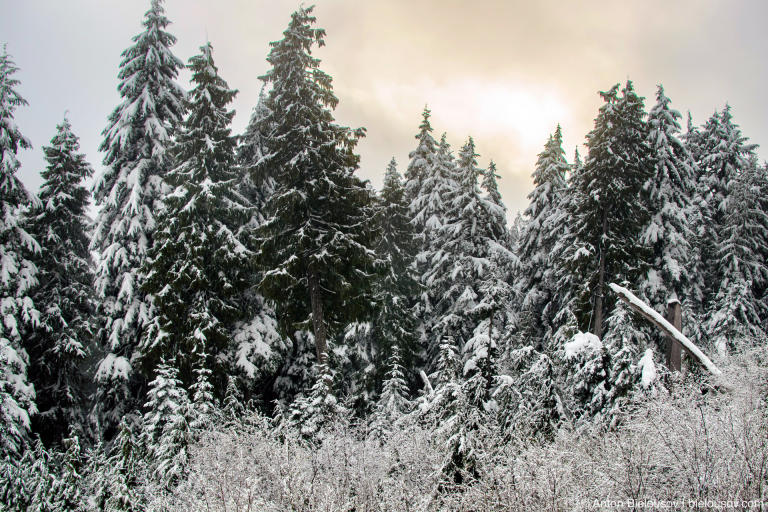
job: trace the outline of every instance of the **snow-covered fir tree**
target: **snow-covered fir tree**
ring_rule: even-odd
[[[698,175],[695,201],[700,219],[699,242],[699,249],[701,260],[700,274],[697,279],[704,284],[704,307],[707,314],[713,311],[713,304],[722,287],[722,281],[727,273],[729,262],[719,253],[729,235],[726,218],[733,212],[731,193],[737,188],[736,183],[750,166],[750,159],[756,147],[743,136],[739,127],[733,121],[730,107],[726,106],[722,111],[714,113],[706,122],[697,138],[698,166]]]
[[[313,386],[306,394],[299,395],[291,405],[288,414],[288,424],[295,428],[305,439],[317,441],[337,427],[341,426],[349,417],[351,413],[338,399],[333,391],[335,373],[328,366],[315,369],[317,377]]]
[[[139,435],[135,433],[132,426],[124,418],[119,424],[110,455],[107,460],[107,469],[105,479],[108,484],[107,498],[104,510],[108,512],[138,512],[146,510],[146,501],[148,497],[143,495],[139,487],[146,477],[145,459],[146,454]]]
[[[576,237],[577,232],[572,225],[571,214],[577,210],[576,205],[583,203],[580,190],[572,184],[585,172],[578,148],[576,148],[563,195],[561,208],[557,210],[555,224],[563,226],[562,236],[555,241],[551,257],[556,293],[549,306],[553,312],[552,329],[545,335],[547,354],[551,357],[569,341],[578,331],[578,291],[574,283],[580,276],[572,273],[573,265],[571,259],[576,253],[577,248]]]
[[[512,350],[506,362],[506,372],[497,377],[497,386],[494,392],[494,398],[498,405],[497,420],[502,433],[509,438],[523,437],[544,440],[553,438],[559,426],[566,416],[562,393],[558,380],[558,363],[546,354],[536,350],[532,345]]]
[[[768,305],[759,291],[768,283],[768,264],[763,255],[768,223],[763,207],[765,198],[758,195],[766,189],[764,171],[753,161],[748,163],[729,182],[725,215],[722,228],[717,234],[719,242],[716,254],[716,267],[719,281],[705,321],[705,330],[714,349],[722,356],[743,348],[740,344],[762,343],[767,333],[765,319],[768,318]]]
[[[50,146],[43,148],[48,166],[41,174],[44,181],[39,192],[40,204],[31,209],[27,216],[30,231],[42,248],[37,260],[38,284],[33,288],[32,297],[40,313],[40,323],[29,333],[30,379],[35,387],[38,412],[33,418],[33,429],[47,445],[59,442],[71,428],[81,429],[85,423],[85,405],[86,357],[92,350],[92,331],[93,313],[91,256],[89,250],[89,220],[86,214],[90,195],[82,182],[93,174],[93,170],[79,151],[79,138],[72,132],[70,122],[66,119],[59,125]]]
[[[227,374],[240,367],[253,378],[274,356],[271,349],[279,339],[275,330],[275,322],[268,317],[249,326],[252,339],[237,332],[240,322],[250,321],[258,312],[246,310],[243,298],[252,283],[253,255],[240,238],[239,230],[250,220],[251,207],[236,187],[240,176],[236,161],[236,139],[231,133],[230,125],[234,112],[226,108],[236,94],[219,75],[212,58],[212,45],[201,46],[201,53],[191,58],[189,66],[195,87],[188,96],[188,114],[178,133],[172,152],[177,164],[164,178],[172,190],[164,201],[164,209],[157,222],[153,246],[148,252],[144,271],[146,276],[142,291],[152,296],[155,315],[139,347],[141,364],[148,373],[160,359],[175,357],[182,381],[189,385],[194,381],[192,370],[202,355],[209,355],[206,360],[214,365],[212,379],[223,390]]]
[[[522,329],[530,343],[542,344],[541,340],[551,327],[553,317],[557,312],[548,307],[555,297],[557,290],[557,284],[555,279],[556,265],[554,248],[560,240],[567,225],[562,217],[563,199],[566,192],[566,175],[570,167],[565,158],[561,129],[558,124],[554,134],[550,136],[538,158],[533,175],[534,190],[528,195],[530,202],[524,213],[526,220],[518,241],[517,254],[520,262],[516,270],[515,288],[522,311]]]
[[[376,213],[379,235],[376,250],[382,260],[386,261],[386,272],[377,284],[378,309],[372,321],[370,331],[370,353],[368,359],[373,368],[373,373],[367,377],[378,387],[387,371],[385,363],[392,355],[396,347],[399,353],[398,358],[406,368],[414,368],[421,349],[418,345],[418,320],[413,310],[414,303],[419,293],[418,277],[415,272],[416,239],[405,199],[404,188],[393,157],[387,168],[382,189],[379,196],[379,206]]]
[[[213,427],[220,418],[220,412],[211,381],[211,371],[202,359],[195,370],[196,379],[190,390],[192,395],[191,408],[187,415],[189,419],[189,427],[193,434],[198,437]]]
[[[290,336],[299,329],[312,329],[314,336],[316,359],[320,368],[327,368],[329,336],[353,321],[369,318],[374,307],[373,294],[376,275],[382,266],[372,249],[375,230],[372,224],[372,193],[356,175],[359,158],[353,151],[364,130],[351,130],[334,122],[332,111],[338,101],[331,88],[331,77],[319,69],[319,60],[311,55],[312,46],[324,44],[325,30],[311,27],[315,22],[310,6],[294,13],[282,40],[273,43],[267,60],[272,67],[263,78],[271,87],[266,100],[268,133],[262,140],[265,150],[259,164],[264,174],[275,178],[276,188],[266,205],[267,219],[259,230],[260,242],[259,261],[265,272],[259,288],[266,297],[274,301],[283,332]]]
[[[430,123],[431,111],[425,106],[422,115],[422,121],[419,126],[419,132],[415,137],[418,142],[417,146],[409,155],[409,163],[404,176],[405,199],[408,203],[411,215],[416,218],[421,210],[426,206],[413,202],[416,198],[423,195],[422,189],[427,178],[433,173],[436,166],[436,158],[438,145],[432,135],[432,128]],[[418,233],[423,232],[425,220],[430,217],[425,213],[418,217],[420,221],[415,227]]]
[[[82,480],[83,476],[83,456],[79,437],[73,431],[63,440],[64,451],[60,457],[58,464],[58,473],[50,492],[50,510],[54,511],[75,510],[84,503]]]
[[[118,77],[121,102],[109,117],[109,121],[100,150],[105,152],[104,171],[96,180],[93,191],[99,211],[91,244],[92,250],[98,253],[95,284],[100,320],[98,339],[106,354],[100,363],[96,375],[98,384],[96,412],[103,430],[109,438],[122,417],[139,409],[143,399],[140,395],[145,380],[134,371],[136,351],[142,333],[153,315],[150,300],[141,291],[145,276],[141,269],[148,251],[153,245],[154,233],[164,191],[163,178],[172,164],[168,150],[183,114],[185,93],[175,81],[183,64],[170,50],[177,39],[165,30],[170,23],[165,15],[161,0],[153,0],[143,20],[144,31],[133,38],[134,44],[123,52]]]
[[[173,364],[163,361],[158,365],[155,379],[150,383],[143,423],[142,438],[147,454],[147,460],[151,463],[156,481],[169,488],[182,476],[187,457],[187,448],[191,438],[188,417],[190,407],[189,398],[178,376],[178,371]]]
[[[31,144],[22,134],[14,120],[15,109],[28,103],[17,91],[19,81],[12,76],[19,70],[3,46],[0,56],[0,260],[2,264],[0,275],[0,314],[4,320],[0,323],[0,433],[0,461],[8,456],[17,461],[27,440],[30,427],[30,416],[36,412],[35,391],[27,376],[29,360],[25,330],[37,326],[39,314],[30,295],[31,289],[36,283],[37,270],[33,258],[40,250],[38,243],[25,228],[22,217],[23,211],[37,201],[26,189],[16,175],[20,165],[17,156],[18,150],[30,148]]]
[[[439,237],[434,243],[428,269],[425,275],[425,282],[431,289],[434,322],[430,324],[428,353],[432,355],[432,363],[437,355],[434,349],[448,337],[453,339],[465,365],[462,373],[468,375],[481,370],[488,381],[493,375],[484,371],[491,369],[488,364],[495,341],[487,337],[488,327],[480,333],[476,332],[478,325],[484,320],[488,321],[492,312],[490,301],[480,308],[483,298],[481,289],[484,279],[499,279],[495,273],[498,253],[506,251],[506,229],[502,229],[505,212],[503,206],[486,200],[479,187],[478,180],[483,171],[478,167],[474,141],[470,138],[460,152],[456,173],[458,184],[449,197],[449,208],[445,222],[440,228]]]
[[[692,156],[678,137],[680,130],[679,120],[681,115],[669,106],[670,101],[660,84],[657,91],[657,102],[648,115],[648,142],[654,167],[652,175],[647,183],[650,215],[650,220],[642,236],[644,244],[652,248],[652,259],[642,287],[651,305],[663,313],[669,300],[686,301],[686,309],[692,309],[697,301],[693,269],[696,259],[693,253],[696,248],[693,217],[692,198],[695,187],[695,163]]]
[[[372,428],[379,431],[384,432],[393,427],[396,422],[412,411],[413,405],[409,398],[409,391],[406,379],[406,370],[403,366],[399,346],[394,346],[387,361],[387,371],[382,390],[372,417]]]
[[[587,136],[588,156],[582,171],[573,175],[572,186],[576,189],[571,202],[573,239],[568,258],[575,295],[578,299],[577,316],[582,329],[589,329],[598,337],[602,336],[605,317],[611,312],[616,299],[607,292],[607,283],[626,281],[634,284],[645,272],[646,250],[640,242],[640,236],[648,218],[645,184],[651,173],[643,100],[634,91],[633,83],[629,80],[619,94],[619,84],[601,94],[606,104],[601,106],[593,129]]]
[[[264,149],[263,138],[269,135],[269,128],[268,121],[270,117],[267,105],[265,87],[261,88],[257,104],[254,108],[251,117],[244,133],[240,139],[240,145],[238,149],[237,159],[244,172],[242,172],[241,193],[246,197],[253,208],[252,217],[252,227],[257,227],[264,221],[263,208],[271,194],[274,192],[275,182],[272,176],[263,174],[266,169],[258,164],[264,156]]]

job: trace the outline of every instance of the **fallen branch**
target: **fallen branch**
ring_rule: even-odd
[[[655,325],[665,333],[677,341],[712,374],[718,377],[722,376],[722,372],[696,345],[673,326],[657,312],[627,289],[612,283],[608,285],[618,296],[622,300],[628,304],[633,309]]]

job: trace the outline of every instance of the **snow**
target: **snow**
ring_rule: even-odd
[[[602,348],[602,344],[600,340],[595,334],[579,332],[574,335],[571,341],[566,343],[564,347],[566,360],[572,358],[587,350],[592,351],[600,350]]]
[[[674,327],[665,319],[653,309],[637,297],[627,289],[610,282],[609,286],[614,292],[626,299],[632,304],[644,312],[644,313],[666,329],[674,336],[676,340],[692,354],[714,375],[718,376],[722,375],[721,370],[691,341]]]
[[[657,375],[655,364],[653,360],[653,349],[648,348],[638,363],[638,365],[641,371],[641,386],[646,389],[649,388],[656,379]]]

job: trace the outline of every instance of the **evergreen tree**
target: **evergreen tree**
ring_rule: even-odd
[[[742,343],[750,343],[748,337],[759,344],[767,334],[764,319],[768,317],[768,305],[758,291],[768,283],[768,263],[760,252],[766,250],[764,246],[768,224],[761,202],[766,200],[758,194],[765,190],[763,171],[753,161],[729,182],[723,230],[717,233],[720,243],[716,253],[719,282],[708,315],[705,332],[709,334],[712,345],[722,356],[740,348]]]
[[[146,411],[143,418],[142,441],[147,450],[148,458],[158,465],[160,461],[160,452],[164,450],[163,444],[168,425],[174,423],[179,416],[185,416],[189,409],[189,400],[187,394],[178,378],[178,371],[173,365],[163,361],[158,365],[155,379],[150,382],[150,388],[147,394],[147,401],[144,407]]]
[[[308,394],[299,396],[290,407],[288,420],[289,424],[295,427],[303,437],[309,440],[319,440],[335,427],[340,427],[344,419],[349,417],[350,413],[338,399],[333,392],[334,382],[334,373],[327,367],[320,366],[315,372],[317,377],[313,386]]]
[[[643,100],[635,94],[633,84],[629,80],[619,96],[618,84],[607,92],[601,93],[605,103],[600,109],[594,128],[587,136],[588,156],[582,172],[574,173],[573,186],[576,190],[571,202],[574,238],[568,259],[578,301],[576,310],[581,328],[588,326],[598,337],[602,336],[604,320],[615,304],[615,298],[607,293],[607,283],[625,281],[635,283],[645,271],[646,250],[640,243],[640,236],[648,218],[647,202],[643,186],[650,176],[649,155],[647,143],[647,126],[644,120]]]
[[[373,428],[385,432],[396,422],[411,411],[413,405],[409,399],[409,392],[405,377],[406,370],[402,365],[399,346],[394,346],[387,362],[387,374],[380,397],[377,402],[375,411],[373,415]]]
[[[34,204],[35,200],[15,174],[20,166],[17,156],[18,150],[30,148],[31,144],[21,133],[14,121],[15,108],[28,104],[16,91],[19,81],[12,77],[18,69],[3,47],[0,57],[0,260],[2,264],[0,275],[0,314],[3,320],[0,324],[0,433],[0,460],[8,456],[17,461],[26,442],[30,426],[30,415],[36,411],[35,400],[35,391],[27,376],[29,357],[23,335],[25,328],[33,328],[38,322],[39,314],[30,295],[31,288],[36,284],[36,267],[31,256],[40,251],[37,241],[26,231],[21,218],[24,209]]]
[[[493,396],[498,404],[497,420],[504,435],[511,439],[518,438],[530,438],[542,440],[551,440],[565,417],[565,411],[558,379],[556,363],[547,355],[538,351],[530,345],[512,351],[509,358],[509,375],[501,375],[497,378],[498,384]]]
[[[145,463],[143,449],[140,441],[134,433],[131,426],[124,418],[119,425],[117,434],[114,440],[111,453],[108,459],[108,474],[106,480],[109,484],[108,497],[104,511],[110,512],[137,512],[145,510],[144,496],[139,491],[138,486],[142,479],[142,468]]]
[[[393,157],[386,171],[376,214],[379,236],[376,251],[380,258],[386,262],[386,272],[377,285],[379,307],[373,319],[370,332],[372,354],[367,358],[375,373],[367,377],[377,385],[384,380],[385,363],[397,348],[400,359],[406,368],[413,368],[419,353],[417,332],[418,320],[413,311],[413,303],[419,292],[419,287],[415,270],[416,241],[408,210],[403,186]]]
[[[642,235],[644,243],[652,248],[653,253],[647,276],[642,287],[651,304],[660,311],[665,308],[668,300],[673,299],[686,302],[689,307],[696,298],[692,289],[694,276],[691,271],[694,264],[695,234],[693,230],[692,196],[694,192],[695,164],[690,153],[679,139],[680,126],[678,122],[681,114],[669,107],[670,100],[665,96],[663,86],[658,86],[657,103],[650,111],[648,119],[648,142],[654,167],[653,173],[646,186],[649,196],[650,221]]]
[[[166,198],[154,237],[154,244],[147,254],[143,291],[154,298],[155,316],[140,344],[141,361],[148,373],[161,358],[175,357],[182,381],[190,384],[193,380],[192,369],[202,353],[210,356],[207,360],[215,362],[212,379],[222,387],[228,374],[238,365],[247,369],[257,368],[251,358],[270,359],[272,345],[279,339],[268,319],[253,327],[251,332],[259,340],[238,336],[239,347],[232,344],[239,324],[252,318],[244,306],[243,298],[251,283],[253,255],[240,239],[239,230],[250,219],[250,207],[236,186],[240,178],[235,159],[236,141],[229,128],[234,112],[226,109],[236,93],[219,76],[212,57],[212,47],[209,43],[201,48],[201,54],[191,57],[189,67],[195,87],[189,94],[188,115],[178,133],[173,152],[177,164],[164,178],[173,190]],[[258,342],[260,350],[242,350],[244,344]]]
[[[28,213],[29,230],[41,245],[41,255],[37,258],[38,282],[32,293],[33,299],[41,313],[39,326],[31,331],[28,339],[31,360],[30,377],[35,386],[38,414],[33,417],[33,428],[47,445],[60,441],[72,427],[81,428],[85,421],[84,415],[86,380],[84,362],[91,349],[93,310],[91,260],[89,249],[89,220],[86,215],[90,194],[81,183],[94,172],[79,150],[79,140],[73,133],[67,118],[59,126],[50,146],[43,148],[49,166],[41,174],[44,180],[39,196],[41,203]]]
[[[211,381],[211,372],[202,361],[195,371],[197,377],[192,389],[192,401],[190,410],[188,414],[190,430],[198,437],[203,433],[212,428],[220,414],[214,394],[214,390]]]
[[[425,229],[426,222],[431,216],[431,210],[437,205],[425,203],[423,199],[417,200],[417,198],[428,197],[424,189],[426,181],[434,174],[438,166],[437,161],[438,144],[432,136],[432,129],[429,119],[432,112],[425,106],[422,115],[422,121],[419,127],[419,132],[415,137],[418,141],[418,145],[409,155],[410,160],[405,175],[405,199],[408,203],[411,216],[416,220],[415,227],[417,234],[422,236]],[[425,240],[421,238],[422,245]]]
[[[248,200],[253,209],[252,224],[254,228],[264,223],[263,208],[275,188],[275,180],[271,175],[260,174],[267,169],[259,164],[264,155],[264,144],[263,139],[269,135],[270,125],[268,124],[270,115],[267,105],[265,87],[262,87],[257,104],[253,111],[247,127],[240,140],[240,145],[238,151],[238,163],[244,170],[241,186],[241,192]]]
[[[585,202],[580,198],[581,191],[572,184],[579,179],[584,171],[584,167],[577,147],[574,153],[574,158],[562,197],[562,206],[558,209],[554,223],[563,227],[562,235],[555,243],[551,257],[556,292],[548,308],[552,315],[553,323],[551,330],[545,334],[546,346],[546,353],[551,357],[578,332],[578,323],[577,314],[578,310],[577,291],[575,283],[580,277],[572,273],[573,267],[571,260],[575,255],[578,248],[576,231],[572,225],[571,214],[577,210],[576,205]]]
[[[20,467],[24,485],[17,487],[21,492],[16,497],[17,510],[54,511],[53,496],[52,492],[56,485],[56,469],[52,454],[47,451],[38,437],[31,449],[27,451],[21,461]],[[13,505],[13,499],[7,503]]]
[[[559,124],[554,134],[550,136],[543,150],[538,156],[538,160],[533,175],[534,189],[528,196],[530,203],[524,213],[526,220],[518,241],[517,255],[520,261],[516,272],[515,287],[523,313],[523,330],[530,341],[541,340],[551,326],[555,312],[548,307],[557,292],[557,284],[555,280],[555,247],[563,235],[566,225],[562,218],[563,198],[566,192],[566,174],[569,169],[562,146],[562,134]],[[547,315],[543,314],[547,308]]]
[[[118,88],[122,101],[109,117],[109,124],[103,133],[105,138],[100,148],[105,153],[103,174],[96,179],[94,194],[99,211],[90,248],[99,254],[95,280],[99,315],[103,319],[97,336],[106,354],[99,365],[96,377],[98,383],[96,411],[106,435],[110,437],[121,418],[140,408],[145,380],[132,369],[142,332],[153,315],[150,300],[140,291],[145,278],[142,268],[148,251],[153,245],[156,217],[164,191],[163,179],[172,162],[167,151],[183,113],[184,93],[175,80],[183,64],[169,49],[177,40],[165,30],[169,23],[164,13],[161,0],[153,0],[143,22],[145,30],[133,38],[134,44],[122,53]]]
[[[432,348],[447,337],[453,338],[465,364],[464,373],[482,371],[487,382],[492,378],[490,359],[494,341],[487,336],[489,326],[477,333],[478,326],[483,320],[490,321],[494,306],[491,299],[491,286],[483,286],[484,282],[500,281],[496,272],[499,253],[509,252],[506,246],[506,230],[500,228],[501,219],[505,214],[504,206],[485,200],[478,185],[478,178],[484,173],[478,166],[474,143],[471,137],[461,150],[456,175],[460,182],[449,197],[450,205],[446,221],[440,228],[440,244],[435,243],[429,269],[425,275],[425,283],[432,288],[435,321],[431,326]],[[489,292],[489,299],[483,303],[483,291]]]
[[[363,129],[353,131],[334,122],[331,110],[338,102],[331,88],[331,77],[319,69],[319,60],[311,56],[312,45],[324,45],[325,30],[312,28],[315,21],[310,7],[294,13],[282,40],[272,43],[268,61],[273,68],[262,78],[272,86],[266,101],[268,113],[264,122],[270,127],[269,135],[263,139],[265,157],[260,160],[264,175],[274,176],[277,188],[266,204],[268,219],[260,229],[260,245],[259,260],[265,272],[259,288],[267,298],[273,300],[285,334],[290,335],[298,329],[313,329],[316,352],[316,359],[321,368],[327,369],[329,334],[354,321],[370,317],[374,305],[372,296],[374,279],[380,265],[371,249],[374,232],[371,225],[372,193],[355,174],[359,157],[352,152]]]
[[[699,210],[701,228],[699,233],[702,268],[699,278],[704,284],[704,304],[709,314],[713,311],[715,301],[728,270],[729,262],[720,252],[730,234],[726,228],[728,224],[727,217],[735,211],[731,203],[732,199],[731,194],[737,188],[736,184],[741,174],[746,173],[756,146],[748,143],[738,127],[733,121],[729,105],[720,112],[715,112],[706,123],[699,137],[698,151],[699,155],[698,167],[699,171],[695,200]]]
[[[83,472],[83,462],[79,437],[71,431],[69,436],[63,440],[65,450],[59,463],[59,471],[51,492],[51,506],[50,510],[61,511],[77,510],[83,503],[84,499],[82,486]]]

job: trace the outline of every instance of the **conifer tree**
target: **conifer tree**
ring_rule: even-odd
[[[580,277],[572,273],[573,265],[571,261],[578,248],[576,232],[572,225],[571,214],[577,210],[576,205],[584,202],[580,197],[581,192],[573,184],[579,180],[581,175],[585,170],[577,147],[575,151],[562,199],[562,206],[558,210],[554,223],[563,227],[562,235],[555,243],[551,257],[553,264],[553,276],[556,292],[548,309],[554,321],[551,330],[545,334],[546,346],[546,352],[550,357],[554,356],[556,351],[564,346],[579,330],[577,315],[578,310],[577,291],[575,281]]]
[[[31,233],[41,245],[41,253],[37,259],[38,283],[31,295],[41,314],[39,325],[31,331],[28,339],[31,360],[30,377],[35,386],[38,414],[33,417],[33,428],[49,446],[61,440],[72,427],[81,428],[85,419],[85,360],[91,349],[93,312],[91,259],[89,251],[89,220],[86,215],[90,195],[82,183],[94,172],[79,150],[79,141],[72,131],[67,118],[59,126],[50,146],[43,148],[49,166],[41,173],[44,181],[39,194],[40,203],[28,213],[28,221]]]
[[[214,391],[211,382],[211,372],[202,361],[195,370],[196,380],[191,389],[192,393],[192,401],[188,416],[190,429],[194,435],[199,437],[199,435],[213,427],[220,413],[214,395]]]
[[[712,345],[722,356],[743,347],[740,343],[761,342],[767,334],[764,319],[768,317],[768,305],[758,291],[768,283],[768,263],[760,252],[765,250],[766,215],[760,204],[764,199],[758,194],[765,189],[765,177],[754,160],[740,171],[729,183],[723,230],[717,234],[720,241],[716,254],[716,265],[719,281],[707,317],[705,332],[709,334]]]
[[[333,391],[334,383],[334,374],[329,367],[318,367],[315,372],[317,377],[312,388],[307,394],[299,396],[291,405],[289,412],[288,422],[295,427],[304,438],[315,441],[320,439],[335,427],[341,426],[341,422],[350,415],[350,411],[340,402]]]
[[[27,379],[29,356],[23,334],[25,329],[34,327],[38,322],[39,314],[30,295],[31,288],[36,284],[36,268],[32,256],[40,250],[38,243],[24,227],[21,216],[24,209],[36,203],[34,198],[15,175],[20,166],[17,156],[18,150],[30,148],[31,144],[21,133],[14,120],[14,114],[17,107],[27,105],[26,100],[16,91],[19,81],[13,77],[18,70],[4,46],[0,55],[0,260],[2,264],[0,275],[0,314],[3,320],[0,324],[0,433],[0,460],[8,456],[17,461],[26,442],[30,426],[30,415],[36,411],[34,386]]]
[[[716,112],[709,118],[700,134],[698,147],[699,157],[698,167],[699,171],[695,201],[698,206],[701,225],[699,235],[702,266],[702,274],[699,278],[704,284],[705,293],[703,298],[708,314],[712,311],[729,263],[720,252],[730,233],[726,234],[728,224],[726,217],[736,210],[731,205],[731,195],[741,174],[746,173],[756,146],[749,143],[733,120],[729,105],[720,112]]]
[[[238,366],[248,370],[255,368],[261,356],[269,360],[273,343],[279,338],[268,320],[252,326],[253,340],[237,336],[238,347],[233,344],[239,322],[250,321],[252,312],[246,310],[243,297],[251,284],[253,255],[240,238],[239,230],[250,220],[251,207],[238,190],[239,170],[236,163],[236,138],[231,134],[230,125],[234,112],[226,108],[236,94],[218,74],[212,55],[212,45],[201,46],[201,53],[191,58],[189,66],[195,88],[189,93],[188,115],[178,132],[173,154],[177,164],[164,178],[173,191],[164,199],[164,209],[158,220],[153,247],[148,251],[145,268],[146,279],[142,291],[154,297],[154,317],[139,347],[143,366],[148,373],[161,358],[175,357],[182,381],[191,385],[193,368],[202,354],[216,364],[212,378],[222,389],[228,374]],[[258,341],[261,352],[240,349],[246,344],[255,345]]]
[[[600,109],[594,128],[587,136],[588,156],[582,172],[574,173],[573,186],[576,190],[571,204],[573,221],[574,239],[569,259],[578,303],[577,308],[578,321],[584,328],[588,326],[595,335],[602,336],[605,316],[612,310],[615,299],[607,291],[607,283],[626,280],[634,284],[644,272],[645,250],[639,242],[642,228],[647,222],[648,210],[643,187],[651,172],[648,162],[647,131],[642,99],[636,95],[632,84],[629,80],[619,95],[619,84],[601,94],[605,103]]]
[[[409,205],[411,215],[415,217],[419,210],[412,202],[418,197],[422,195],[422,188],[427,177],[431,175],[436,166],[435,162],[438,146],[431,133],[433,129],[429,121],[432,112],[425,106],[422,115],[422,121],[419,127],[419,132],[415,137],[418,141],[417,147],[409,154],[409,163],[404,178],[405,199]],[[417,226],[419,233],[423,228],[423,224]]]
[[[662,311],[670,299],[685,300],[690,310],[695,297],[692,268],[695,264],[695,234],[693,230],[692,198],[695,186],[695,164],[692,156],[678,137],[680,113],[670,108],[670,101],[660,84],[657,93],[657,103],[650,111],[648,121],[648,143],[654,168],[646,187],[649,193],[649,208],[651,216],[642,236],[645,244],[652,248],[652,259],[643,287],[651,305]]]
[[[399,346],[394,346],[387,362],[387,374],[380,397],[377,402],[375,411],[373,415],[373,428],[384,431],[391,427],[398,420],[411,411],[413,405],[409,399],[409,392],[405,377],[406,370],[402,365]]]
[[[556,254],[554,248],[562,237],[567,224],[562,219],[563,198],[566,192],[566,173],[570,170],[563,151],[561,129],[559,124],[554,134],[550,136],[543,150],[539,155],[533,175],[534,189],[528,196],[530,203],[524,213],[526,220],[518,241],[517,256],[520,262],[517,269],[515,286],[523,313],[523,329],[530,342],[540,341],[551,326],[556,311],[547,308],[557,292],[557,285],[555,281],[556,263],[553,258]],[[548,313],[545,318],[545,308]]]
[[[248,125],[240,140],[237,158],[239,164],[243,170],[240,188],[242,195],[248,199],[249,203],[253,208],[252,213],[252,227],[257,227],[264,222],[263,208],[275,188],[275,182],[274,177],[262,173],[267,170],[259,164],[264,155],[264,145],[263,138],[269,136],[270,127],[268,124],[269,116],[265,87],[261,88],[257,104],[254,108]]]
[[[155,379],[150,382],[150,388],[147,394],[147,402],[143,405],[146,411],[143,418],[142,441],[147,451],[149,459],[156,461],[160,444],[166,425],[173,422],[176,416],[186,415],[189,408],[189,398],[178,377],[178,371],[173,364],[162,361],[157,367]]]
[[[91,244],[91,249],[99,254],[95,283],[99,317],[103,320],[99,327],[98,338],[106,354],[99,365],[96,377],[98,383],[96,411],[107,437],[114,435],[114,428],[125,415],[139,409],[144,379],[133,371],[137,348],[142,332],[152,317],[151,302],[141,291],[145,276],[142,269],[148,251],[153,245],[156,217],[164,191],[163,179],[171,164],[168,150],[183,113],[184,93],[175,80],[183,63],[170,50],[177,39],[165,30],[170,22],[165,16],[161,0],[153,0],[143,22],[145,30],[133,38],[134,44],[123,52],[118,77],[121,102],[109,117],[109,124],[103,133],[105,137],[100,149],[105,152],[104,171],[95,181],[94,194],[99,211]]]
[[[50,510],[63,511],[76,510],[84,502],[82,485],[83,473],[83,463],[80,440],[74,432],[70,432],[69,436],[62,441],[65,449],[60,458],[58,475],[51,490],[51,506]]]
[[[398,358],[408,368],[413,368],[419,353],[417,329],[418,321],[413,311],[413,306],[419,291],[419,287],[415,270],[416,241],[413,227],[411,223],[402,183],[393,158],[387,168],[376,214],[379,236],[376,251],[380,258],[386,262],[386,272],[377,284],[377,291],[379,307],[373,319],[370,331],[371,344],[373,353],[369,357],[369,363],[374,367],[374,374],[368,377],[377,385],[384,380],[386,362],[397,348],[399,354]]]
[[[508,359],[509,375],[497,376],[498,385],[493,395],[498,404],[497,420],[504,435],[511,439],[518,437],[548,440],[553,438],[565,415],[562,394],[559,386],[556,362],[546,354],[538,351],[531,345],[513,350]]]
[[[499,225],[504,214],[503,205],[494,204],[484,198],[478,184],[478,179],[483,172],[478,166],[474,143],[471,137],[461,151],[456,172],[458,184],[449,197],[449,210],[445,222],[440,229],[440,244],[435,243],[430,267],[425,275],[425,283],[432,288],[435,320],[431,327],[433,357],[437,355],[433,349],[447,337],[453,338],[465,364],[464,373],[484,369],[490,371],[488,361],[494,341],[487,336],[488,326],[482,336],[477,336],[477,326],[483,321],[489,321],[491,311],[489,302],[483,303],[483,291],[490,291],[490,287],[483,287],[484,280],[498,280],[496,256],[506,250],[506,230],[502,230]],[[485,378],[489,381],[493,376],[486,373]]]
[[[351,130],[334,122],[332,111],[338,101],[332,90],[331,77],[319,69],[319,60],[311,55],[312,46],[324,44],[325,30],[311,27],[315,22],[310,6],[294,13],[282,40],[273,43],[267,60],[272,66],[263,79],[272,86],[266,101],[269,135],[264,137],[265,157],[259,161],[264,174],[274,177],[277,188],[266,204],[268,218],[259,230],[260,242],[259,260],[265,272],[259,288],[266,297],[274,301],[283,332],[289,336],[299,329],[313,329],[317,360],[321,368],[327,368],[329,334],[354,321],[369,318],[374,305],[372,293],[375,275],[381,266],[371,248],[375,231],[371,223],[372,193],[355,174],[359,158],[353,151],[357,141],[364,133],[362,129]]]
[[[142,471],[145,454],[140,440],[127,421],[123,419],[120,423],[112,447],[112,452],[108,459],[108,474],[106,480],[109,484],[108,495],[106,502],[105,511],[110,512],[139,512],[145,510],[145,498],[137,487],[143,478]]]

